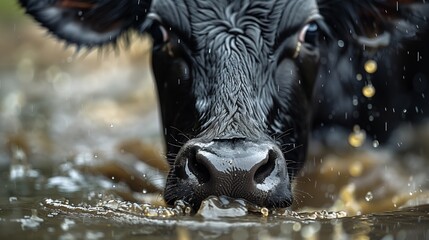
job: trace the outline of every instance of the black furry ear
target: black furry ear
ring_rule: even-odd
[[[418,30],[411,27],[421,28],[421,30],[428,25],[429,3],[419,0],[318,0],[320,12],[330,29],[329,33],[337,39],[342,39],[347,41],[351,41],[355,40],[359,37],[375,38],[386,32],[401,31],[400,23],[405,23],[408,28],[405,32],[417,32]]]
[[[354,38],[355,36],[368,35],[370,32],[378,27],[377,25],[382,23],[383,19],[380,14],[379,10],[375,4],[376,0],[318,0],[320,12],[324,19],[330,30],[330,35],[334,36],[337,39],[341,39],[345,40]]]
[[[139,26],[145,18],[151,4],[151,0],[19,0],[20,4],[24,7],[27,13],[31,15],[46,28],[56,36],[72,44],[80,45],[89,47],[98,46],[108,43],[114,42],[125,32],[131,28]]]

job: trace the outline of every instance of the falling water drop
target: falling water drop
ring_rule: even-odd
[[[365,62],[364,68],[367,73],[372,74],[376,72],[377,70],[377,62],[373,60],[369,60]]]
[[[353,132],[349,135],[348,140],[349,144],[354,147],[361,147],[363,144],[366,138],[366,134],[364,130],[361,130],[359,126],[357,125],[355,125],[353,129]]]
[[[353,98],[352,102],[353,106],[358,106],[359,102],[358,98],[355,96],[353,96]]]
[[[296,232],[300,231],[302,226],[301,227],[301,223],[297,222],[296,221],[293,225],[292,229],[294,229],[292,230]]]
[[[374,140],[373,142],[373,146],[374,148],[378,148],[379,146],[379,141],[378,140]]]
[[[371,84],[367,84],[369,85],[364,86],[362,90],[363,95],[368,98],[372,98],[375,94],[376,91],[375,90],[374,86]]]
[[[269,213],[269,210],[268,209],[264,207],[263,209],[262,207],[260,211],[261,213],[264,217],[268,217]]]
[[[367,202],[371,202],[369,201],[373,200],[373,196],[372,192],[367,192],[366,197],[365,195],[365,199]]]
[[[361,75],[360,73],[356,75],[356,79],[359,81],[361,81],[363,78],[362,73]]]

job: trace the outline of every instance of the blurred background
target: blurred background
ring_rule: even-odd
[[[133,36],[132,44],[126,48],[121,41],[117,52],[108,47],[103,49],[89,51],[84,49],[78,52],[73,46],[66,48],[64,43],[56,40],[27,16],[14,0],[0,1],[0,153],[0,165],[4,167],[10,163],[10,154],[15,154],[12,148],[21,148],[33,165],[44,164],[51,162],[57,163],[76,155],[104,155],[109,158],[113,151],[117,151],[122,142],[132,139],[142,141],[161,150],[160,131],[156,102],[155,88],[151,79],[151,71],[149,65],[150,39],[140,36]]]

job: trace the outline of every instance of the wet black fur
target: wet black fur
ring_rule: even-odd
[[[363,1],[358,1],[364,6],[371,9],[364,10],[364,19],[359,18],[359,12],[347,11],[341,11],[331,15],[337,17],[332,19],[326,15],[325,19],[331,27],[332,39],[325,47],[320,47],[325,57],[319,71],[319,78],[316,86],[313,103],[313,135],[317,142],[330,146],[344,147],[347,143],[343,141],[356,125],[366,131],[368,143],[375,141],[388,144],[396,145],[399,139],[390,139],[392,133],[400,126],[406,124],[419,124],[427,118],[428,111],[427,96],[429,92],[429,48],[425,46],[429,39],[428,19],[429,13],[429,4],[419,2],[408,5],[400,5],[396,10],[396,5],[388,4],[384,1],[366,1],[375,3],[372,7]],[[391,36],[389,46],[374,47],[363,44],[357,40],[362,36],[373,38],[387,33]],[[373,58],[378,64],[378,71],[368,79],[364,69],[364,63]],[[361,93],[363,87],[369,83],[373,84],[376,90],[374,98],[366,98]],[[349,21],[339,21],[344,18],[341,12],[347,15],[354,14]],[[338,48],[337,40],[344,40],[344,47]],[[364,77],[360,82],[355,79],[358,73]],[[367,24],[352,24],[362,22]]]
[[[27,14],[32,15],[42,26],[46,28],[54,35],[68,43],[88,48],[101,46],[107,44],[116,43],[116,40],[125,34],[129,29],[139,27],[145,19],[145,17],[151,4],[151,0],[140,1],[136,0],[119,1],[115,0],[94,0],[70,1],[71,2],[79,2],[95,6],[89,9],[80,7],[67,8],[55,6],[62,2],[68,2],[63,0],[19,0],[21,6],[25,8]],[[92,40],[82,39],[82,35],[75,33],[71,33],[63,30],[66,23],[74,23],[81,28],[80,31],[87,31],[96,34],[100,34],[99,37]],[[61,13],[53,14],[47,10],[51,10],[55,8]]]
[[[429,110],[427,105],[429,52],[425,45],[429,40],[428,20],[429,10],[428,5],[417,0],[412,4],[400,4],[396,10],[396,1],[384,0],[321,0],[317,2],[321,18],[315,19],[320,29],[319,45],[304,44],[297,59],[293,58],[297,36],[308,16],[297,11],[284,12],[286,3],[299,0],[260,1],[240,0],[199,1],[195,0],[153,0],[151,11],[159,15],[160,19],[152,19],[144,21],[150,1],[83,0],[75,1],[95,4],[93,9],[61,9],[63,15],[47,16],[45,9],[61,0],[20,0],[23,7],[55,35],[71,43],[91,47],[113,42],[129,30],[148,31],[155,36],[155,43],[153,56],[154,64],[153,68],[157,83],[169,163],[173,166],[167,182],[165,199],[171,204],[182,198],[196,206],[211,193],[187,182],[180,178],[183,165],[176,157],[189,141],[209,142],[215,140],[246,140],[256,142],[273,142],[281,149],[287,162],[288,175],[292,180],[305,162],[309,134],[313,130],[313,137],[327,144],[337,144],[335,136],[348,134],[355,124],[365,129],[372,140],[387,141],[391,131],[384,131],[386,120],[391,130],[405,121],[421,121]],[[369,99],[362,96],[361,89],[368,81],[363,70],[363,63],[369,59],[375,59],[379,64],[379,71],[370,79],[378,91],[374,98]],[[289,205],[291,201],[274,192],[268,192],[259,196],[250,196],[259,204],[273,207]],[[60,27],[72,21],[91,34],[101,35],[89,41],[65,31]],[[390,35],[389,46],[365,46],[364,40],[374,38],[385,33]],[[155,33],[152,22],[165,26],[171,38],[167,42],[159,41],[159,32]],[[414,65],[417,51],[423,58]],[[363,75],[365,79],[361,81],[355,80],[358,73]],[[289,19],[304,19],[290,25]],[[305,11],[306,7],[301,5],[300,10]],[[339,40],[344,46],[339,47]]]

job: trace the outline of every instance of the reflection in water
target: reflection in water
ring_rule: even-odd
[[[394,153],[380,149],[375,152],[360,150],[338,155],[330,154],[314,158],[306,167],[305,171],[297,180],[296,188],[297,192],[297,200],[294,208],[308,207],[329,209],[334,211],[343,210],[351,215],[394,210],[406,206],[412,206],[424,204],[428,204],[429,186],[427,171],[429,162],[423,157],[411,153],[405,156],[400,156]]]
[[[163,239],[167,238],[190,239],[198,238],[209,239],[215,238],[226,239],[261,239],[282,238],[307,239],[427,239],[429,232],[427,228],[429,221],[429,205],[407,208],[398,211],[347,217],[344,212],[329,212],[325,211],[311,212],[293,212],[289,210],[270,211],[269,215],[265,216],[254,206],[250,206],[243,202],[230,199],[209,198],[197,215],[190,212],[190,208],[180,202],[174,207],[161,207],[149,204],[142,204],[118,200],[117,196],[109,200],[103,200],[106,196],[102,194],[94,194],[92,199],[83,200],[77,196],[86,197],[81,195],[84,189],[68,196],[65,200],[41,199],[47,195],[61,196],[61,192],[47,189],[38,196],[29,199],[18,197],[10,202],[0,201],[0,217],[3,236],[26,236],[29,232],[39,238],[96,239],[103,237],[126,239],[149,236],[153,239]],[[211,211],[211,216],[205,216],[200,213]],[[243,215],[243,210],[248,212]]]
[[[79,176],[81,183],[78,188],[66,188],[49,184],[52,180],[60,175],[33,178],[29,176],[18,179],[11,179],[6,174],[0,179],[3,185],[0,191],[0,196],[11,196],[7,198],[0,197],[1,236],[27,236],[30,232],[37,238],[84,239],[116,238],[125,239],[148,236],[154,239],[176,238],[181,239],[201,238],[206,239],[218,238],[223,239],[265,239],[278,238],[311,239],[425,239],[429,236],[429,205],[421,205],[396,211],[361,215],[348,217],[345,211],[336,212],[323,210],[294,212],[289,209],[268,210],[239,200],[222,197],[212,197],[204,201],[198,212],[191,212],[191,208],[179,201],[174,207],[167,207],[154,204],[125,201],[113,190],[112,182],[100,176]],[[67,182],[74,178],[74,174],[68,175],[64,173],[61,177]],[[151,197],[144,194],[149,202]],[[124,184],[122,191],[126,191]]]
[[[19,50],[6,61],[1,58],[0,90],[0,236],[22,238],[30,235],[37,239],[97,239],[110,238],[129,239],[149,236],[153,239],[192,239],[196,238],[245,239],[293,238],[302,239],[425,239],[429,238],[429,193],[427,145],[429,130],[405,131],[394,150],[381,149],[376,141],[373,146],[377,151],[360,149],[366,134],[358,128],[347,140],[355,148],[343,154],[312,152],[301,176],[297,179],[295,189],[296,201],[292,209],[271,210],[250,205],[242,201],[223,198],[208,198],[196,214],[182,202],[171,208],[165,206],[161,196],[167,169],[162,152],[158,115],[154,108],[156,100],[148,66],[148,42],[144,39],[131,46],[127,54],[97,58],[96,54],[89,54],[85,58],[73,57],[73,51],[64,51],[58,43],[48,40],[34,29],[18,28],[10,40]]]

